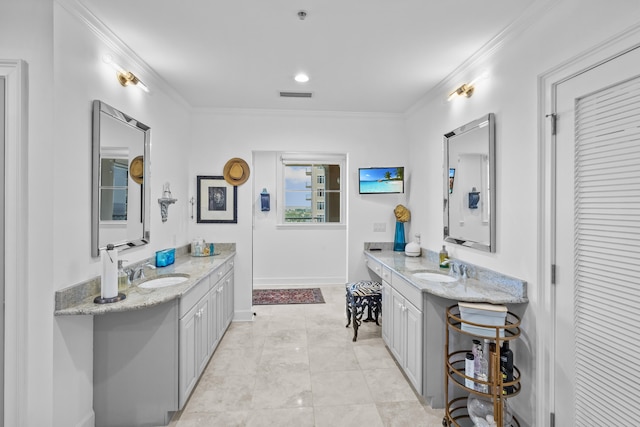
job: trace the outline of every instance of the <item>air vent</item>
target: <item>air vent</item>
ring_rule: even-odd
[[[298,92],[284,91],[280,91],[279,93],[280,97],[297,98],[311,98],[312,96],[312,92]]]

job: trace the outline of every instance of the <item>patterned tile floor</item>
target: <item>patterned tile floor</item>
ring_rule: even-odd
[[[254,322],[233,322],[213,356],[183,411],[174,416],[170,427],[230,426],[285,426],[350,427],[359,425],[405,427],[441,427],[443,410],[435,410],[420,401],[394,361],[381,339],[381,328],[373,323],[362,323],[356,344],[352,342],[353,328],[345,328],[345,286],[321,286],[326,304],[253,306],[257,315]]]

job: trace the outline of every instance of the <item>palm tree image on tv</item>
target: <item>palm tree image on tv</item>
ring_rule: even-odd
[[[404,192],[404,167],[398,167],[396,168],[361,168],[359,171],[359,185],[361,194],[388,193],[400,193]]]

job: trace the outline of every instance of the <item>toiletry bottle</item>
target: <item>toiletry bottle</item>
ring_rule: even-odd
[[[477,360],[477,364],[475,372],[475,377],[477,380],[475,390],[482,393],[488,393],[488,384],[487,386],[488,378],[488,361],[480,348],[479,353]]]
[[[474,389],[474,381],[470,378],[475,378],[474,372],[475,360],[473,353],[467,351],[465,359],[465,375],[469,378],[465,378],[465,386],[470,389]]]
[[[129,279],[127,274],[124,270],[123,263],[126,260],[118,260],[118,292],[121,293],[126,294],[129,284]]]
[[[448,259],[448,253],[445,247],[443,244],[442,249],[439,253],[439,264],[440,268],[449,268],[449,264],[444,262]]]
[[[513,354],[509,347],[509,342],[505,341],[502,346],[500,353],[500,369],[502,376],[502,383],[508,383],[514,381],[513,372]],[[503,390],[503,394],[511,394],[514,392],[514,388],[511,384],[510,386],[505,386]]]

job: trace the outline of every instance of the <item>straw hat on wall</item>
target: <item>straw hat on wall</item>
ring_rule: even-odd
[[[243,159],[237,158],[232,158],[225,164],[223,172],[223,176],[226,181],[230,184],[236,186],[240,185],[244,183],[248,180],[250,174],[250,170],[248,165]]]
[[[144,168],[143,156],[136,156],[131,162],[129,168],[129,172],[132,179],[138,184],[142,184],[143,180]]]

